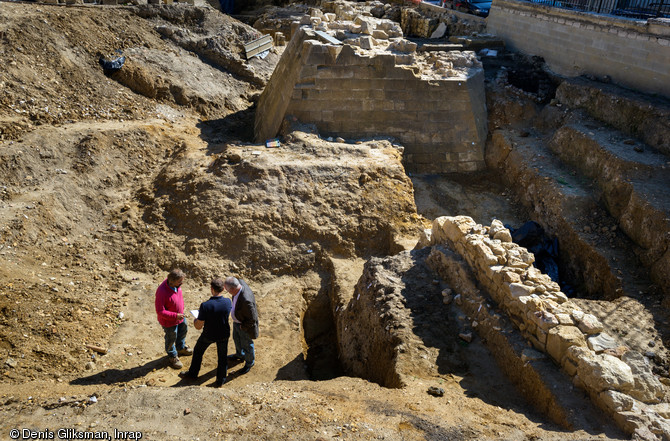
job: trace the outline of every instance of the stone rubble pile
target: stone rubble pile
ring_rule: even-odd
[[[448,77],[459,77],[466,79],[474,71],[482,68],[481,63],[473,52],[467,51],[435,52],[417,53],[417,44],[404,38],[402,29],[398,23],[385,19],[381,19],[370,16],[369,12],[361,12],[361,7],[353,3],[336,2],[335,13],[328,13],[316,8],[311,8],[308,14],[295,23],[294,27],[308,26],[316,30],[325,32],[339,40],[344,44],[359,48],[364,51],[373,51],[377,53],[390,52],[394,54],[396,65],[415,66],[417,71],[423,80],[438,79]]]
[[[670,410],[664,386],[652,372],[650,362],[643,354],[631,350],[603,331],[603,325],[595,316],[582,310],[562,293],[559,285],[533,266],[534,255],[511,241],[511,234],[500,221],[494,220],[489,228],[479,225],[466,216],[436,218],[430,230],[426,230],[417,247],[445,244],[462,256],[472,270],[480,285],[509,317],[533,348],[548,354],[572,379],[573,384],[586,391],[593,401],[610,415],[622,429],[640,439],[670,439]]]

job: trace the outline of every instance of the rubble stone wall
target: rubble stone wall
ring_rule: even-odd
[[[405,146],[404,161],[409,172],[464,172],[478,170],[484,168],[484,146],[487,130],[483,69],[477,68],[466,76],[424,78],[420,68],[412,63],[413,54],[394,51],[361,51],[348,44],[340,45],[326,44],[317,40],[310,29],[300,28],[291,41],[259,101],[255,127],[256,140],[260,142],[276,135],[285,115],[293,115],[303,122],[315,124],[322,134],[354,139],[381,136],[392,136]],[[372,37],[360,37],[361,42]]]
[[[488,20],[487,31],[505,40],[506,46],[529,54],[542,56],[553,71],[566,76],[576,76],[587,74],[603,77],[608,75],[615,82],[624,86],[650,93],[657,93],[670,97],[670,22],[662,19],[650,19],[646,21],[626,20],[608,16],[562,10],[516,0],[497,0],[493,3]]]
[[[444,36],[467,35],[484,32],[486,29],[486,19],[484,18],[431,4],[422,2],[415,8],[403,8],[401,15],[401,24],[404,35],[425,38],[430,38],[440,23],[446,24],[446,31]]]
[[[420,241],[418,247],[445,244],[462,256],[474,273],[479,284],[508,316],[534,348],[547,354],[572,378],[573,384],[585,390],[596,404],[611,415],[623,430],[642,436],[645,431],[668,438],[670,434],[670,422],[668,418],[668,404],[660,402],[665,398],[665,387],[652,372],[648,360],[641,354],[622,346],[612,337],[603,332],[603,327],[596,317],[582,310],[561,292],[559,285],[533,266],[534,255],[512,242],[510,232],[496,219],[489,228],[478,224],[466,216],[436,218],[432,227]]]

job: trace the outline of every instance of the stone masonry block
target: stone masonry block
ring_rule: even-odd
[[[556,361],[560,363],[566,355],[566,351],[572,346],[586,347],[587,343],[583,333],[577,328],[573,326],[569,326],[559,325],[549,330],[547,340],[547,353]]]
[[[436,243],[443,243],[448,240],[454,243],[464,241],[466,236],[476,224],[473,219],[467,216],[460,216],[452,217],[445,216],[434,219],[432,227]]]
[[[598,393],[605,390],[616,390],[622,392],[629,392],[634,386],[634,377],[630,367],[625,363],[616,357],[606,354],[598,354],[591,357],[582,357],[579,361],[577,374],[581,379],[588,390]]]

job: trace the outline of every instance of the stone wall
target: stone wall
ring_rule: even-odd
[[[621,19],[608,16],[557,9],[531,3],[512,0],[497,0],[493,3],[488,20],[487,31],[501,37],[509,48],[533,55],[542,56],[553,71],[566,76],[589,74],[601,77],[609,76],[615,83],[649,93],[657,93],[670,97],[670,22],[662,19],[652,19],[641,21]]]
[[[486,19],[484,18],[461,12],[422,2],[415,8],[403,8],[401,16],[401,25],[405,36],[414,36],[424,38],[430,38],[437,29],[440,23],[444,24],[444,34],[437,36],[440,38],[447,36],[460,36],[471,35],[484,32],[486,29]]]
[[[666,440],[670,436],[669,406],[665,401],[665,387],[652,372],[649,361],[641,353],[630,350],[605,333],[602,325],[594,315],[586,313],[564,295],[557,284],[533,266],[535,256],[512,242],[510,232],[497,220],[489,228],[477,224],[468,216],[439,217],[416,247],[433,246],[433,253],[440,253],[438,245],[443,244],[461,255],[476,276],[479,284],[508,316],[534,348],[547,354],[572,378],[573,384],[585,390],[597,405],[611,415],[622,429],[643,439],[656,439],[657,435]],[[432,260],[439,265],[439,256],[433,256]]]
[[[405,147],[404,159],[408,171],[429,173],[478,170],[484,167],[483,151],[487,130],[483,71],[473,52],[442,52],[416,54],[416,44],[388,35],[395,30],[373,22],[368,18],[359,18],[349,25],[341,24],[335,35],[344,40],[342,45],[322,42],[311,28],[301,27],[294,35],[260,99],[256,113],[255,136],[258,142],[276,136],[284,117],[290,114],[303,122],[315,124],[323,135],[357,139],[390,135]]]

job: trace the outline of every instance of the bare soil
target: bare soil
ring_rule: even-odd
[[[608,420],[568,430],[554,426],[529,406],[502,374],[481,341],[463,347],[456,339],[457,325],[447,324],[444,332],[455,355],[438,367],[419,355],[403,388],[387,388],[368,380],[345,375],[332,348],[334,325],[323,311],[332,305],[325,295],[333,284],[352,295],[366,258],[391,254],[411,246],[433,216],[468,213],[481,223],[496,217],[513,223],[523,218],[504,191],[484,179],[443,181],[438,178],[405,176],[399,148],[387,141],[329,142],[308,131],[293,131],[278,150],[250,143],[253,103],[280,54],[246,63],[241,46],[257,31],[206,6],[138,7],[64,6],[2,2],[0,12],[0,235],[0,439],[8,439],[11,429],[105,431],[114,437],[114,429],[140,431],[146,439],[269,439],[510,440],[621,439]],[[236,375],[239,366],[230,366],[229,381],[220,389],[212,388],[216,360],[213,349],[206,354],[200,380],[186,384],[167,366],[153,306],[154,290],[171,267],[180,266],[189,274],[184,286],[187,308],[193,309],[208,297],[207,283],[212,276],[238,275],[245,278],[256,292],[261,322],[256,365],[247,375]],[[119,49],[128,57],[121,71],[105,76],[98,58],[116,58]],[[186,341],[193,347],[199,333],[191,327]],[[427,394],[431,385],[445,390],[442,397]],[[105,356],[87,348],[87,344],[108,348]]]

